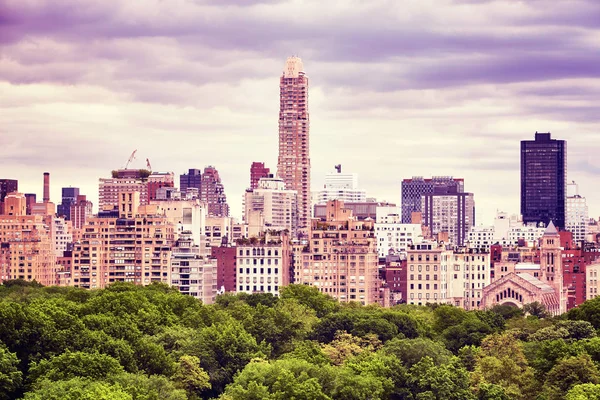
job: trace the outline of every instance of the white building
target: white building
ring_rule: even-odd
[[[297,208],[296,204],[297,200],[297,192],[293,190],[286,190],[284,181],[280,178],[268,177],[259,179],[258,188],[245,192],[244,203],[244,221],[249,225],[249,230],[255,235],[268,229],[281,231],[286,230],[292,233],[296,231],[298,224]]]
[[[288,240],[290,236],[282,235],[280,240],[276,239],[272,241],[268,238],[263,243],[249,244],[238,244],[237,249],[237,293],[256,293],[254,292],[269,293],[278,296],[280,287],[290,283],[290,256]]]
[[[589,218],[588,212],[588,208],[585,197],[579,195],[578,185],[574,181],[567,185],[566,213],[565,224],[565,229],[573,234],[573,240],[578,242],[581,241],[586,240],[587,230],[587,226]]]
[[[213,304],[217,294],[217,260],[208,256],[199,246],[195,245],[192,237],[192,233],[187,230],[181,233],[179,238],[172,249],[171,268],[171,286],[175,286],[181,293],[189,295],[199,299],[205,304]]]
[[[490,253],[473,250],[459,253],[455,252],[452,256],[448,264],[447,277],[447,296],[451,304],[469,310],[478,309],[482,298],[483,288],[491,283]]]
[[[545,227],[532,225],[524,225],[521,216],[514,214],[510,216],[504,212],[498,212],[493,225],[483,226],[472,226],[468,234],[468,246],[471,248],[482,249],[488,252],[491,245],[498,243],[503,246],[516,246],[520,240],[526,241],[527,245],[530,247],[537,243],[545,231]]]
[[[69,246],[72,244],[73,240],[72,232],[69,223],[63,218],[52,218],[50,228],[51,236],[54,247],[54,251],[57,257],[63,257],[65,251],[69,250]]]
[[[377,239],[378,258],[384,258],[391,252],[397,254],[407,251],[410,245],[421,243],[423,239],[422,228],[420,224],[402,224],[401,207],[393,207],[383,206],[376,209],[376,216],[375,231]]]
[[[319,192],[317,203],[320,204],[325,204],[331,200],[341,200],[345,203],[349,203],[366,202],[366,191],[358,188],[358,175],[355,173],[341,173],[341,165],[336,166],[336,167],[336,172],[326,174],[324,189]]]
[[[157,206],[157,214],[165,216],[175,227],[177,236],[183,232],[191,232],[193,242],[199,244],[205,242],[205,229],[207,217],[207,204],[199,200],[181,200],[180,196],[174,196],[170,199],[166,200],[152,200],[151,203]]]

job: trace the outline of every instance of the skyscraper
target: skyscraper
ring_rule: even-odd
[[[422,200],[422,212],[424,225],[428,226],[432,234],[438,234],[444,232],[448,233],[448,238],[451,243],[458,246],[462,246],[465,242],[471,227],[475,225],[475,208],[474,195],[471,193],[458,192],[457,187],[434,187],[433,193],[423,195]]]
[[[459,193],[464,191],[464,179],[456,179],[450,176],[435,176],[430,179],[425,179],[422,177],[414,177],[411,179],[404,179],[402,183],[402,223],[411,223],[411,217],[413,212],[421,212],[422,196],[433,193],[434,187],[447,188],[456,188]]]
[[[18,182],[17,180],[9,179],[0,179],[0,202],[3,202],[6,195],[12,192],[17,192],[18,190]]]
[[[221,181],[218,171],[212,165],[205,168],[201,177],[202,185],[201,183],[200,199],[208,204],[208,215],[213,216],[229,216],[229,208],[224,190],[224,186]]]
[[[535,140],[521,140],[521,211],[524,223],[532,222],[537,223],[541,222],[547,225],[552,220],[557,227],[564,229],[565,223],[566,183],[567,162],[566,141],[562,140],[551,139],[551,133],[541,133],[535,132]]]
[[[309,226],[310,212],[310,173],[309,140],[308,86],[308,79],[303,70],[303,65],[300,58],[294,56],[287,59],[280,81],[279,143],[279,151],[277,175],[285,181],[286,189],[298,191],[297,203],[298,207],[298,225],[300,229],[305,229]]]
[[[188,188],[196,188],[199,194],[201,190],[202,176],[202,169],[189,169],[187,174],[185,173],[180,176],[180,191],[183,195],[187,194]]]
[[[585,240],[589,218],[588,211],[588,207],[586,203],[586,198],[581,196],[579,192],[578,186],[574,181],[567,185],[566,211],[565,220],[565,230],[571,232],[575,241],[580,242]]]
[[[264,163],[260,162],[253,162],[251,166],[251,170],[250,189],[257,189],[260,178],[267,178],[270,174],[270,169],[266,167]]]
[[[59,204],[57,208],[57,212],[58,216],[64,216],[66,220],[70,220],[70,209],[71,205],[75,203],[80,193],[80,189],[75,187],[69,187],[67,188],[62,188],[62,200],[61,204]]]

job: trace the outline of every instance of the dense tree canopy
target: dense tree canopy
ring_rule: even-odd
[[[205,305],[162,284],[140,287],[128,284],[115,284],[106,289],[89,291],[72,288],[48,287],[21,281],[10,281],[0,286],[0,399],[129,399],[133,400],[260,399],[424,400],[428,399],[507,400],[600,399],[600,339],[596,331],[600,326],[600,299],[591,300],[561,317],[551,318],[538,303],[521,310],[506,306],[468,312],[448,305],[378,307],[339,303],[312,287],[292,285],[283,289],[280,298],[265,294],[221,295],[214,305]]]

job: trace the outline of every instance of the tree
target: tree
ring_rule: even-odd
[[[523,307],[523,311],[525,315],[529,315],[534,316],[538,318],[546,318],[550,317],[550,315],[547,311],[545,306],[537,301],[527,304],[526,303]]]
[[[333,298],[321,293],[315,286],[301,285],[288,285],[280,289],[280,298],[284,300],[289,299],[293,299],[315,311],[317,317],[321,318],[335,311],[339,310],[340,307],[338,302]]]
[[[381,347],[381,342],[373,335],[362,338],[357,337],[345,332],[338,332],[335,339],[330,343],[322,346],[322,351],[330,360],[335,365],[340,365],[344,363],[344,361],[365,351],[371,352],[376,350]]]
[[[441,343],[425,338],[418,338],[416,339],[393,339],[385,344],[383,348],[383,353],[394,355],[402,362],[405,367],[409,368],[416,364],[425,357],[430,357],[436,366],[446,363],[451,359],[452,355]]]
[[[489,390],[488,384],[493,384],[502,387],[506,395],[515,399],[526,399],[533,398],[535,391],[535,383],[533,369],[529,366],[521,345],[512,332],[506,332],[502,334],[494,334],[489,336],[482,341],[481,348],[477,356],[474,371],[472,377],[472,382],[476,392]]]
[[[447,400],[465,400],[474,399],[474,396],[469,387],[469,373],[460,365],[460,361],[455,357],[445,364],[436,366],[433,360],[429,357],[425,357],[410,369],[409,385],[413,394],[416,399]]]
[[[118,385],[112,385],[105,382],[76,377],[68,380],[58,381],[43,380],[39,382],[35,390],[26,394],[23,400],[133,400],[132,396],[126,392]]]
[[[596,384],[600,383],[600,373],[598,369],[591,359],[588,354],[579,354],[581,355],[566,358],[558,362],[547,375],[545,385],[548,396],[550,400],[558,400],[564,398],[569,390],[576,385],[588,383]]]
[[[334,378],[331,367],[319,367],[302,360],[289,359],[271,362],[261,361],[250,362],[236,377],[233,383],[227,386],[221,400],[244,400],[249,399],[264,400],[282,400],[286,399],[307,400],[332,400],[329,396],[324,393],[321,382],[333,382]]]
[[[579,384],[572,387],[568,392],[564,400],[600,400],[600,385],[596,384]]]
[[[255,358],[265,358],[269,351],[268,347],[258,345],[254,337],[247,332],[238,322],[230,321],[226,323],[218,323],[202,329],[181,349],[184,354],[192,355],[199,358],[201,367],[209,374],[212,388],[208,393],[212,396],[221,394],[226,384],[231,382],[235,373],[243,369],[246,364]]]
[[[19,361],[15,353],[11,353],[4,345],[0,345],[0,400],[6,400],[17,397],[14,395],[21,388],[22,382],[22,372],[18,370]]]
[[[179,360],[175,373],[172,378],[176,383],[177,386],[185,390],[188,394],[188,399],[199,399],[202,392],[211,388],[210,379],[209,375],[200,367],[200,360],[194,356],[183,355]]]
[[[66,352],[47,360],[43,360],[38,363],[33,363],[29,370],[29,380],[35,382],[42,380],[57,381],[62,380],[66,380],[77,377],[84,378],[89,378],[93,380],[101,380],[113,374],[117,374],[123,372],[123,367],[114,358],[104,354],[80,352],[71,352],[67,350]]]
[[[600,329],[600,296],[595,298],[587,301],[575,308],[574,308],[567,312],[567,318],[570,320],[581,320],[586,321],[592,324],[595,329]]]

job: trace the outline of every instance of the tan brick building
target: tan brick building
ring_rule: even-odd
[[[373,304],[379,302],[379,291],[377,247],[373,220],[357,221],[352,217],[352,212],[344,207],[342,202],[337,200],[327,202],[327,211],[325,221],[312,220],[307,244],[303,247],[295,244],[293,257],[294,263],[294,283],[312,285],[318,288],[322,293],[327,294],[337,299],[341,302],[358,302],[362,304]]]
[[[156,206],[139,206],[140,197],[138,192],[123,192],[118,195],[119,218],[90,218],[83,228],[82,238],[74,247],[70,284],[77,287],[90,288],[103,288],[114,282],[130,282],[140,285],[146,285],[156,281],[170,283],[171,259],[171,246],[174,240],[174,225],[161,215],[157,215]]]

